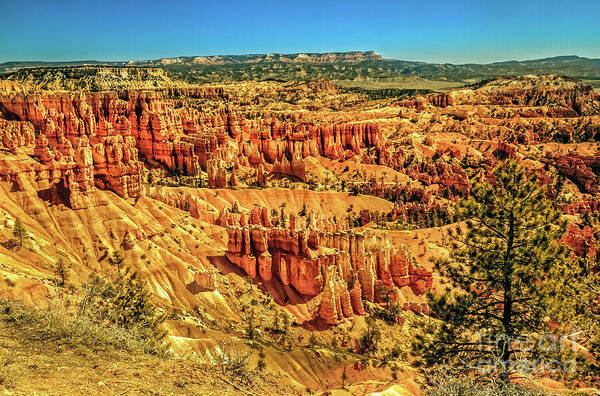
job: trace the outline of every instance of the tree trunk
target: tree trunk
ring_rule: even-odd
[[[510,374],[508,370],[508,367],[511,356],[511,342],[513,337],[512,320],[512,306],[513,302],[512,289],[512,279],[513,265],[511,256],[514,240],[514,217],[511,212],[509,219],[509,225],[507,245],[504,260],[504,279],[503,286],[504,290],[503,307],[503,317],[502,323],[504,332],[503,337],[501,356],[502,371],[501,376],[501,380],[508,382]]]

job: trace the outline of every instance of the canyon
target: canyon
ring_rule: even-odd
[[[108,276],[114,271],[108,259],[115,252],[122,252],[125,266],[141,274],[157,306],[170,315],[164,326],[174,353],[193,351],[200,362],[212,362],[211,351],[222,338],[245,340],[244,326],[252,317],[266,340],[290,347],[285,351],[267,343],[266,365],[289,384],[288,392],[308,388],[324,392],[345,385],[338,380],[344,372],[354,393],[394,390],[419,395],[418,376],[407,360],[396,359],[400,374],[388,367],[368,365],[359,358],[361,334],[373,317],[385,334],[378,351],[391,351],[416,331],[429,312],[426,295],[445,287],[432,262],[449,255],[451,231],[464,227],[453,206],[471,194],[471,182],[490,179],[493,168],[504,159],[518,160],[535,177],[568,223],[562,242],[571,248],[574,257],[596,260],[598,224],[589,218],[598,212],[600,157],[600,95],[582,82],[557,75],[504,77],[445,92],[375,100],[323,80],[307,83],[263,81],[193,85],[167,77],[160,69],[85,66],[95,73],[66,68],[63,79],[22,82],[0,79],[0,259],[0,297],[16,298],[31,304],[48,307],[64,292],[53,271],[59,259],[68,262],[73,291],[86,282],[92,274]],[[18,218],[28,231],[23,246],[18,246],[12,232]],[[275,323],[281,315],[290,324],[292,336],[284,337]],[[305,347],[310,343],[332,346],[318,355]],[[391,312],[392,321],[381,320],[382,312]],[[288,62],[304,62],[301,54]]]

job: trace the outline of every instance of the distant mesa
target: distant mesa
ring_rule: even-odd
[[[383,60],[382,56],[377,54],[373,51],[362,52],[358,51],[350,52],[310,53],[283,54],[279,53],[262,54],[234,55],[201,56],[189,57],[165,58],[157,60],[149,60],[131,61],[127,63],[130,65],[137,65],[141,66],[156,65],[171,65],[176,64],[185,65],[194,64],[215,65],[272,62],[299,63],[326,63],[349,62],[358,62],[370,60]]]
[[[22,68],[43,67],[60,67],[94,65],[121,66],[160,66],[183,65],[218,65],[269,62],[304,63],[325,63],[373,61],[380,61],[384,58],[373,51],[352,51],[347,52],[307,53],[283,54],[279,53],[261,54],[231,55],[193,56],[172,57],[149,60],[111,61],[99,61],[95,60],[50,62],[42,61],[15,61],[0,63],[0,72],[15,70]]]
[[[593,59],[571,55],[540,59],[520,61],[515,60],[485,64],[470,63],[466,64],[436,63],[390,59],[386,59],[373,51],[352,51],[348,52],[302,53],[289,54],[275,53],[263,54],[192,56],[168,57],[150,60],[106,61],[97,61],[91,60],[67,62],[6,62],[0,64],[0,73],[13,73],[18,70],[45,67],[61,68],[79,66],[146,67],[163,68],[170,77],[193,83],[207,83],[223,81],[235,81],[276,79],[280,81],[308,81],[323,78],[334,80],[353,80],[378,79],[383,82],[399,78],[420,78],[428,80],[469,84],[474,81],[504,76],[555,74],[596,81],[600,81],[600,59]],[[600,85],[595,83],[596,88]]]

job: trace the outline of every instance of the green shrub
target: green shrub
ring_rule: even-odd
[[[160,325],[165,319],[163,314],[159,313],[151,301],[151,295],[136,272],[120,276],[113,280],[107,280],[94,274],[87,283],[83,285],[85,293],[80,305],[80,313],[90,316],[99,322],[122,327],[128,329],[142,329],[158,341],[164,338],[164,333],[159,329]]]
[[[369,353],[375,351],[377,348],[377,344],[381,338],[381,332],[372,318],[367,318],[367,327],[363,333],[359,340],[362,352],[363,353]]]
[[[28,231],[21,221],[20,218],[16,218],[14,223],[13,232],[13,236],[18,239],[19,245],[19,246],[23,246],[23,241],[26,236]]]

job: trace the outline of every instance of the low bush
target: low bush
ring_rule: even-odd
[[[519,384],[500,382],[502,381],[494,382],[479,383],[467,378],[461,377],[449,377],[444,380],[439,381],[435,381],[426,394],[429,396],[538,396],[551,395],[534,387],[527,387]]]
[[[250,368],[250,359],[252,355],[252,351],[243,349],[230,343],[222,342],[221,341],[215,355],[215,363],[222,373],[233,377],[243,383],[251,383],[256,374],[255,371]]]
[[[123,276],[119,276],[111,281],[94,274],[83,287],[85,294],[79,306],[79,316],[87,317],[102,326],[122,328],[143,342],[143,352],[161,355],[166,354],[168,349],[164,342],[166,333],[160,328],[165,319],[165,315],[158,311],[151,301],[151,295],[137,273],[127,273]]]
[[[51,342],[75,348],[82,347],[94,350],[121,349],[133,353],[145,353],[165,357],[169,356],[169,349],[164,340],[165,334],[160,328],[163,317],[150,302],[149,293],[135,275],[110,281],[95,275],[84,287],[84,296],[77,309],[66,304],[51,306],[45,309],[29,306],[22,302],[9,299],[0,299],[0,320],[18,329],[23,335],[46,343]]]

